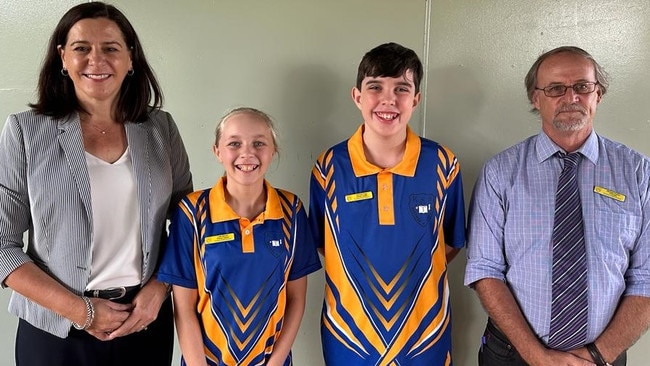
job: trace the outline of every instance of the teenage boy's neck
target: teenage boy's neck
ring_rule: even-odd
[[[401,134],[388,137],[380,136],[364,131],[363,136],[363,141],[364,153],[367,161],[376,166],[385,169],[392,168],[402,161],[406,147],[407,133],[405,129]]]

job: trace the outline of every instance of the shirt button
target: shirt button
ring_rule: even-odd
[[[387,190],[388,188],[388,187],[385,183],[382,187],[383,190]]]
[[[389,207],[388,206],[384,206],[383,209],[385,211],[389,211]]]
[[[250,230],[246,229],[245,232],[246,235],[249,235],[250,234]]]

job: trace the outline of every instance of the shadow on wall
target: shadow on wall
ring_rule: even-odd
[[[496,152],[494,142],[481,124],[485,119],[480,116],[486,99],[486,92],[471,69],[461,65],[450,65],[445,67],[428,70],[427,122],[427,134],[433,139],[449,147],[458,157],[461,164],[466,195],[468,197],[474,182],[485,160]]]
[[[428,70],[427,136],[450,148],[457,156],[461,165],[466,203],[468,204],[475,180],[486,159],[495,153],[495,145],[490,136],[489,131],[483,131],[488,127],[480,125],[484,119],[481,114],[487,97],[483,87],[471,69],[459,64]],[[473,290],[464,287],[465,250],[463,250],[449,266],[448,273],[452,310],[453,358],[454,364],[463,365],[475,364],[477,352],[486,317]],[[460,345],[468,345],[471,347],[460,349]]]
[[[324,144],[312,144],[311,147],[320,151],[348,136],[352,132],[336,130],[341,126],[336,123],[327,123],[341,117],[341,113],[347,111],[352,112],[357,111],[349,97],[349,92],[352,82],[348,83],[340,79],[340,75],[323,64],[302,64],[293,66],[286,70],[283,93],[281,101],[283,108],[282,113],[289,117],[293,133],[303,141],[307,135],[308,142],[319,141],[324,141]]]
[[[463,249],[449,266],[448,271],[448,277],[450,290],[452,313],[452,347],[453,361],[455,365],[476,365],[478,352],[487,317],[486,313],[483,311],[477,296],[472,289],[463,286],[464,275],[464,271],[466,263],[465,253]]]
[[[354,114],[355,109],[348,96],[349,92],[348,86],[340,79],[340,75],[325,65],[317,64],[289,65],[284,71],[282,89],[277,101],[279,106],[276,117],[281,120],[280,132],[281,136],[281,151],[282,159],[286,163],[280,163],[280,167],[289,162],[285,170],[289,176],[277,176],[273,179],[299,194],[303,201],[307,200],[307,195],[310,172],[317,157],[326,148],[346,138],[354,131],[354,127],[347,129],[347,125],[337,122],[343,119],[350,119]]]
[[[308,210],[308,190],[311,171],[317,157],[326,148],[346,137],[349,131],[340,131],[337,121],[344,117],[346,109],[341,107],[341,97],[348,97],[343,91],[347,88],[340,79],[340,75],[324,65],[316,64],[287,65],[284,70],[282,89],[278,96],[273,96],[278,106],[275,117],[279,123],[281,158],[279,171],[270,179],[275,186],[286,188],[297,193]],[[324,279],[324,268],[309,276],[306,306],[298,336],[293,347],[294,364],[323,366],[320,333],[320,317],[323,299]]]

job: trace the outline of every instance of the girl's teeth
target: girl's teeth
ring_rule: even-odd
[[[247,172],[255,170],[257,167],[257,165],[237,165],[238,169],[242,171]]]

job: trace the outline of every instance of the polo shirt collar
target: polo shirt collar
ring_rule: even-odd
[[[366,176],[376,174],[383,171],[387,171],[396,174],[409,177],[414,177],[421,148],[421,139],[407,126],[407,130],[406,146],[403,158],[400,163],[391,168],[385,169],[375,166],[366,159],[363,147],[363,132],[364,126],[363,123],[349,139],[347,144],[353,171],[356,177]]]
[[[235,220],[239,220],[241,217],[226,203],[225,196],[225,187],[226,177],[224,176],[219,179],[209,192],[209,199],[210,217],[212,223]],[[267,219],[279,219],[283,217],[282,205],[277,191],[272,187],[268,181],[264,180],[264,183],[267,197],[265,209],[262,214],[262,220]]]

